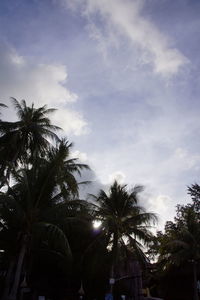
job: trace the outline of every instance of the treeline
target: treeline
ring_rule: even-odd
[[[149,256],[153,259],[157,258],[156,271],[153,281],[157,283],[162,295],[164,295],[166,300],[175,299],[189,299],[198,300],[200,295],[200,187],[197,183],[188,188],[188,193],[191,197],[191,203],[184,205],[177,205],[176,210],[176,215],[173,222],[171,221],[166,222],[164,233],[160,231],[157,234],[153,239],[152,244],[148,251]]]
[[[197,281],[199,274],[200,242],[200,207],[199,203],[200,189],[199,185],[194,185],[188,189],[194,202],[185,206],[178,206],[177,215],[174,222],[167,222],[164,234],[159,231],[155,237],[151,231],[151,227],[156,224],[157,218],[155,214],[146,211],[139,203],[138,196],[142,191],[144,187],[138,186],[131,190],[125,185],[114,182],[107,193],[101,189],[97,195],[90,195],[89,201],[79,199],[79,186],[88,182],[81,182],[82,171],[90,169],[88,165],[81,163],[78,159],[71,156],[72,144],[65,138],[60,138],[59,133],[61,129],[51,123],[50,115],[55,111],[44,106],[37,108],[33,104],[29,107],[24,99],[20,102],[12,98],[17,117],[15,122],[0,120],[0,248],[1,300],[13,300],[31,297],[36,299],[40,294],[52,299],[76,299],[78,295],[83,296],[87,299],[103,299],[106,293],[113,294],[116,300],[121,295],[126,295],[127,299],[140,299],[143,288],[147,287],[156,295],[166,295],[165,282],[173,270],[185,270],[176,274],[182,276],[192,275],[191,292],[197,300]],[[158,262],[154,264],[149,262],[152,257],[156,257]],[[93,227],[96,221],[100,222],[99,228]],[[5,105],[1,104],[2,109],[8,109]]]

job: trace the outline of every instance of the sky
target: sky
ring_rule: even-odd
[[[86,188],[88,192],[96,191],[100,187],[106,188],[116,179],[121,183],[127,184],[131,189],[136,183],[146,186],[142,198],[143,204],[147,209],[157,213],[159,217],[159,228],[163,227],[165,221],[173,219],[176,205],[188,203],[187,186],[199,181],[200,169],[200,141],[199,137],[200,125],[199,113],[200,109],[200,58],[199,54],[200,36],[200,0],[41,0],[0,0],[0,101],[11,106],[10,97],[26,100],[29,104],[34,102],[36,106],[47,105],[58,109],[51,121],[63,128],[63,134],[74,143],[73,155],[80,158],[82,162],[89,164],[93,172],[84,175],[94,182]],[[15,120],[12,110],[4,110],[3,119]]]

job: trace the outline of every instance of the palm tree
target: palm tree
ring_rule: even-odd
[[[90,170],[89,166],[87,164],[83,164],[78,162],[78,158],[72,158],[70,153],[72,148],[73,144],[68,141],[64,138],[57,142],[57,143],[55,147],[51,147],[47,154],[47,159],[52,160],[52,161],[56,160],[57,175],[56,176],[56,182],[58,185],[63,196],[67,197],[72,196],[78,196],[79,186],[81,184],[85,184],[89,183],[88,181],[80,182],[77,181],[78,177],[81,177],[81,172],[84,170]]]
[[[57,234],[56,239],[53,240],[55,245],[55,241],[61,238],[63,245],[67,245],[67,241],[64,234],[61,233],[59,228],[55,225],[49,224],[47,218],[44,219],[45,211],[51,208],[54,204],[54,198],[58,195],[54,195],[55,189],[54,178],[48,177],[49,181],[47,186],[44,180],[45,172],[40,173],[38,177],[34,177],[36,176],[35,170],[31,169],[32,170],[24,170],[15,180],[17,181],[15,185],[9,189],[7,193],[1,197],[1,217],[4,227],[2,228],[1,235],[4,233],[4,235],[14,231],[17,234],[12,242],[16,246],[13,250],[17,250],[18,256],[17,254],[15,265],[15,274],[13,283],[9,295],[9,299],[15,299],[17,294],[20,279],[25,256],[27,256],[30,251],[30,246],[34,238],[34,232],[37,230],[37,235],[45,231],[46,240],[50,243],[50,237],[52,240],[52,235],[56,233]],[[59,247],[56,251],[60,251]],[[52,233],[51,236],[48,234]],[[39,227],[39,230],[36,229]],[[43,171],[47,171],[47,169]]]
[[[11,98],[18,117],[18,121],[12,122],[0,121],[0,130],[1,134],[0,139],[0,170],[2,176],[5,169],[23,162],[30,163],[35,157],[40,156],[44,156],[50,144],[49,140],[54,140],[58,141],[59,139],[55,132],[55,131],[60,130],[60,128],[52,124],[48,116],[49,114],[53,113],[56,109],[47,109],[47,105],[37,108],[35,108],[33,103],[31,106],[27,106],[25,99],[20,102],[15,99],[16,98]]]
[[[13,242],[18,245],[17,249],[18,255],[15,267],[15,272],[14,281],[9,295],[9,299],[16,299],[17,292],[25,257],[27,258],[31,250],[31,246],[34,240],[40,240],[39,246],[44,243],[48,246],[46,250],[56,252],[68,261],[70,254],[70,250],[67,239],[63,231],[68,217],[74,217],[77,210],[80,214],[85,205],[84,201],[78,200],[71,200],[71,195],[73,195],[74,191],[78,192],[78,184],[74,176],[76,172],[81,173],[82,168],[88,168],[88,166],[76,163],[75,159],[67,159],[70,154],[69,146],[67,142],[62,141],[57,148],[52,148],[48,155],[44,158],[40,157],[36,159],[33,166],[27,166],[12,173],[14,184],[12,187],[8,186],[8,191],[0,196],[1,203],[0,214],[1,214],[2,226],[1,234],[16,231],[16,238]]]
[[[149,231],[151,222],[155,222],[156,218],[155,214],[146,212],[144,208],[138,205],[138,195],[142,190],[142,186],[136,186],[133,190],[129,192],[126,185],[120,185],[115,181],[111,187],[108,194],[105,191],[101,190],[98,195],[93,197],[97,203],[95,206],[95,211],[96,213],[95,218],[102,222],[101,227],[106,237],[108,246],[110,248],[112,256],[112,261],[110,271],[110,289],[112,294],[113,288],[113,283],[112,279],[116,279],[117,268],[117,264],[119,260],[119,253],[123,248],[129,248],[136,257],[145,258],[142,249],[142,244],[148,245],[152,238],[152,233]]]

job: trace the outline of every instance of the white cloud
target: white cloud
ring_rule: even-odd
[[[161,194],[157,196],[152,196],[148,198],[148,203],[149,207],[148,209],[153,212],[156,212],[158,217],[159,227],[159,229],[163,229],[164,226],[166,221],[166,217],[167,215],[167,220],[172,220],[174,215],[173,212],[173,210],[171,206],[172,200],[168,195],[163,195]]]
[[[87,131],[87,123],[81,114],[67,107],[71,103],[77,101],[78,97],[75,93],[71,92],[66,86],[67,78],[67,71],[65,65],[49,64],[39,64],[31,62],[27,59],[19,55],[15,50],[8,46],[2,45],[0,48],[0,101],[10,104],[9,98],[12,96],[19,100],[24,99],[29,103],[34,102],[36,106],[47,104],[50,107],[56,107],[58,110],[53,117],[53,120],[64,129],[67,134],[71,133],[77,135],[85,134]],[[9,113],[7,109],[5,113]]]
[[[84,134],[87,134],[89,131],[87,124],[87,122],[86,122],[81,114],[75,111],[74,111],[60,107],[60,108],[52,117],[52,121],[53,119],[54,123],[61,127],[67,133],[71,133],[77,136]]]
[[[176,160],[177,164],[182,171],[192,169],[199,170],[200,156],[199,154],[195,154],[189,153],[185,149],[181,148],[176,148],[175,151],[173,159]]]
[[[142,55],[140,51],[140,54],[142,59],[142,63],[152,64],[155,72],[164,75],[171,75],[177,73],[181,67],[188,63],[188,59],[177,49],[171,45],[170,39],[157,28],[152,22],[142,15],[142,11],[145,2],[141,0],[85,0],[75,0],[70,7],[74,9],[79,8],[84,15],[88,18],[90,24],[95,24],[95,19],[98,14],[103,19],[103,23],[106,27],[106,32],[113,32],[109,36],[117,35],[120,41],[120,37],[125,37],[129,39],[133,47],[139,46],[143,51]],[[107,41],[109,35],[103,37],[102,34],[95,29],[97,25],[89,27],[92,29],[92,34],[97,41],[98,41],[103,54],[105,57],[105,44]],[[66,0],[67,5],[69,6],[70,1]],[[62,0],[63,4],[64,0]]]
[[[88,162],[88,158],[86,153],[82,152],[81,152],[78,150],[77,150],[73,152],[72,151],[71,156],[72,158],[76,158],[80,159],[81,162],[86,163]]]
[[[145,141],[139,137],[137,144],[133,137],[134,142],[124,142],[122,146],[114,147],[111,144],[109,149],[103,151],[103,155],[99,152],[94,152],[89,155],[90,159],[95,167],[98,178],[105,184],[110,184],[116,177],[122,175],[115,169],[123,170],[122,176],[123,182],[127,183],[130,187],[136,184],[142,184],[145,188],[144,193],[141,194],[142,204],[148,211],[152,211],[158,214],[159,219],[158,228],[163,228],[165,220],[173,220],[175,212],[175,207],[178,203],[183,204],[190,201],[187,195],[187,186],[194,182],[198,178],[195,172],[199,170],[200,155],[191,152],[183,147],[175,147],[169,142],[165,142],[166,133],[170,136],[169,131],[162,129],[158,136],[151,136],[152,129],[149,125],[149,131],[146,127]],[[173,142],[174,146],[181,144],[178,135],[182,136],[182,132],[176,132],[176,138],[177,142]],[[155,128],[159,128],[159,124],[156,122],[157,126],[152,130],[155,132]]]

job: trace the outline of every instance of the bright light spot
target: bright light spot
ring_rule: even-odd
[[[99,221],[95,220],[94,222],[93,220],[93,227],[96,229],[100,227],[101,223],[101,221]]]
[[[120,171],[117,171],[109,175],[109,182],[112,183],[116,180],[119,184],[123,184],[125,180],[125,176],[126,177],[124,173]]]

